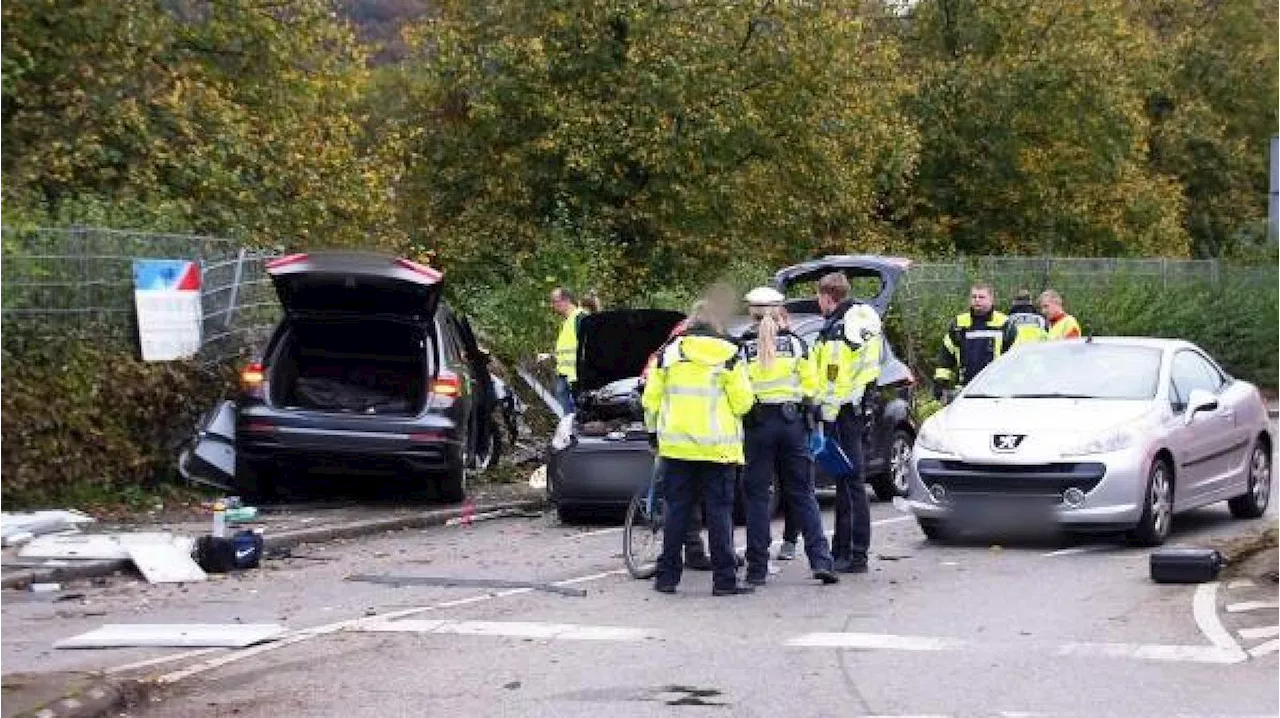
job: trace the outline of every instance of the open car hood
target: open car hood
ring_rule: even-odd
[[[579,326],[579,342],[577,370],[579,391],[595,391],[613,382],[640,376],[651,354],[661,347],[677,324],[686,317],[680,312],[654,309],[625,309],[584,315]]]
[[[887,311],[900,279],[912,263],[908,259],[873,255],[831,255],[784,268],[775,273],[773,280],[774,287],[786,295],[788,288],[798,283],[817,282],[823,275],[837,270],[852,278],[870,277],[879,279],[879,292],[874,296],[853,296],[854,299],[870,305],[883,317]],[[786,306],[791,314],[819,314],[815,298],[790,299]]]
[[[443,274],[437,270],[411,261],[378,254],[350,252],[320,252],[290,255],[268,262],[267,269],[286,314],[290,316],[310,316],[379,317],[428,322],[434,315],[441,295]]]

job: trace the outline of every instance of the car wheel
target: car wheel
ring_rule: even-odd
[[[269,502],[279,498],[279,493],[275,479],[269,472],[265,472],[256,464],[237,457],[235,467],[234,485],[237,491],[244,499],[255,502]]]
[[[471,468],[477,472],[482,473],[492,468],[497,462],[500,452],[500,439],[498,435],[496,425],[491,424],[489,428],[482,434],[479,445],[472,451],[468,462]]]
[[[1264,515],[1268,506],[1272,480],[1271,462],[1268,447],[1260,441],[1255,443],[1250,456],[1248,472],[1247,492],[1228,501],[1229,510],[1235,518],[1257,518]]]
[[[936,542],[941,542],[946,539],[946,535],[943,525],[939,522],[935,520],[917,518],[917,523],[922,532],[928,540]]]
[[[1168,462],[1161,458],[1156,458],[1149,469],[1145,495],[1143,513],[1137,526],[1128,533],[1129,541],[1142,546],[1157,546],[1165,542],[1170,532],[1173,514],[1174,479]]]
[[[889,449],[887,472],[874,478],[871,483],[877,497],[882,501],[890,501],[895,497],[906,496],[908,492],[908,480],[912,448],[914,439],[911,433],[906,429],[898,428],[893,433]]]
[[[440,476],[436,484],[436,498],[440,501],[447,503],[458,503],[465,499],[468,479],[468,470],[463,462],[458,465],[451,467]]]

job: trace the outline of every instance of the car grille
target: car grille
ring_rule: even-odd
[[[1105,464],[1095,462],[1031,464],[1018,465],[977,463],[952,460],[921,459],[917,467],[921,480],[927,486],[939,484],[951,494],[991,494],[1058,497],[1069,488],[1077,488],[1087,493],[1096,487],[1106,473]]]

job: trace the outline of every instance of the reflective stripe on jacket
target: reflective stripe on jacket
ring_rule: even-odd
[[[751,409],[754,399],[746,365],[737,358],[738,346],[724,338],[690,333],[668,344],[651,372],[642,397],[646,427],[658,435],[658,456],[676,459],[734,464],[745,464],[741,417]]]
[[[781,331],[775,339],[775,357],[770,366],[765,367],[759,358],[759,336],[751,329],[740,341],[740,356],[746,364],[756,401],[765,404],[797,403],[816,396],[818,388],[807,346],[801,338],[789,331]]]
[[[945,334],[937,368],[934,377],[936,381],[962,386],[994,360],[1010,349],[1017,339],[1016,329],[1007,316],[994,310],[988,318],[976,318],[969,312],[956,315]]]
[[[555,353],[556,373],[564,377],[571,383],[576,382],[577,378],[576,366],[578,346],[577,324],[580,316],[586,313],[584,309],[576,308],[564,319],[555,343]]]
[[[838,306],[820,332],[815,346],[813,363],[815,376],[820,388],[819,397],[823,421],[835,421],[842,406],[860,401],[867,387],[879,378],[883,353],[883,336],[876,334],[857,344],[846,335],[845,319],[853,302],[846,302]]]
[[[1048,339],[1053,340],[1076,338],[1082,336],[1082,330],[1078,322],[1074,316],[1064,313],[1058,317],[1058,319],[1051,322],[1048,331]]]

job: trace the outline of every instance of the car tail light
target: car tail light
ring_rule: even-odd
[[[243,431],[251,433],[273,433],[278,430],[275,425],[269,422],[261,421],[249,421],[243,427]]]
[[[309,255],[305,253],[295,253],[267,261],[265,266],[269,270],[273,270],[285,266],[307,260]]]
[[[454,398],[460,396],[461,392],[461,379],[454,373],[446,370],[440,372],[438,376],[433,380],[430,386],[430,393],[435,396]]]
[[[443,278],[443,273],[436,269],[404,258],[396,258],[395,263],[399,266],[422,275],[433,281],[439,281]]]
[[[266,367],[262,364],[258,362],[253,362],[245,366],[241,373],[240,379],[243,392],[248,395],[255,398],[262,398],[264,394],[264,390],[266,379]]]

